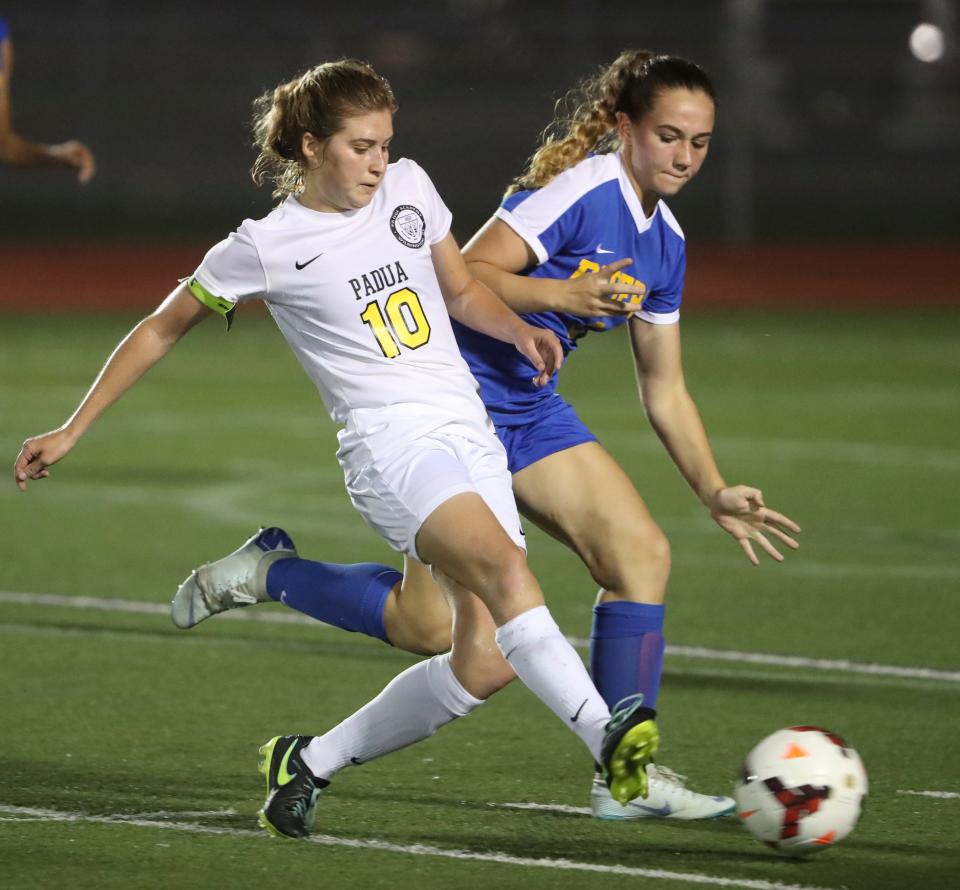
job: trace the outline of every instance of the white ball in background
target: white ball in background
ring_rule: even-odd
[[[942,58],[945,48],[945,41],[944,34],[941,28],[933,24],[927,23],[922,23],[917,25],[911,33],[909,40],[910,50],[918,60],[929,63],[935,62]]]

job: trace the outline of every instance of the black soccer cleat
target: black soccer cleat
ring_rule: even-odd
[[[261,759],[258,770],[265,776],[267,783],[267,799],[258,814],[258,824],[276,837],[306,838],[314,825],[316,805],[320,792],[329,785],[328,781],[315,777],[300,757],[301,750],[313,740],[312,736],[286,735],[275,737],[259,748]]]

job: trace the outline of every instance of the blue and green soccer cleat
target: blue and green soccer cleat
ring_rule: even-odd
[[[287,735],[275,737],[259,748],[261,759],[258,770],[265,776],[267,784],[267,799],[258,814],[258,824],[271,834],[278,837],[306,838],[314,825],[316,804],[321,790],[329,785],[328,781],[315,777],[300,757],[301,750],[313,740],[312,736]]]

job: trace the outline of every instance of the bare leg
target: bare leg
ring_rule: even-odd
[[[669,544],[629,477],[602,446],[592,442],[557,452],[519,471],[513,478],[513,488],[522,513],[571,549],[580,557],[601,589],[597,602],[621,600],[658,604],[664,601],[671,564]]]
[[[475,593],[485,603],[497,628],[495,642],[521,681],[574,731],[590,750],[596,760],[601,761],[600,747],[609,712],[584,668],[583,662],[558,628],[544,603],[541,588],[526,564],[525,553],[513,543],[479,495],[466,493],[454,496],[437,508],[424,522],[417,536],[417,549],[423,560],[433,565],[435,575],[443,585],[452,582]]]
[[[436,654],[448,651],[451,647],[451,632],[452,616],[450,604],[433,577],[429,568],[414,557],[405,557],[403,580],[390,593],[385,604],[384,621],[387,637],[394,646],[416,654]]]

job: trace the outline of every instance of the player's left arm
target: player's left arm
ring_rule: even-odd
[[[533,382],[543,386],[563,363],[562,348],[555,334],[551,331],[527,324],[500,300],[492,290],[470,274],[454,237],[450,233],[431,247],[433,263],[449,315],[466,326],[505,342],[512,343],[534,366],[538,373]]]
[[[76,170],[79,184],[86,184],[94,175],[96,166],[93,154],[86,145],[76,140],[50,145],[32,142],[19,135],[13,128],[10,92],[14,58],[12,39],[7,35],[0,43],[0,164],[22,167],[65,167]]]
[[[793,550],[800,546],[787,532],[797,533],[801,528],[790,518],[766,506],[760,489],[744,485],[728,486],[719,470],[697,407],[686,386],[682,365],[679,323],[656,324],[634,317],[629,323],[632,350],[643,404],[651,424],[683,476],[717,523],[735,539],[753,565],[759,563],[753,546],[754,542],[775,561],[782,561],[783,557],[768,537],[769,535]]]

